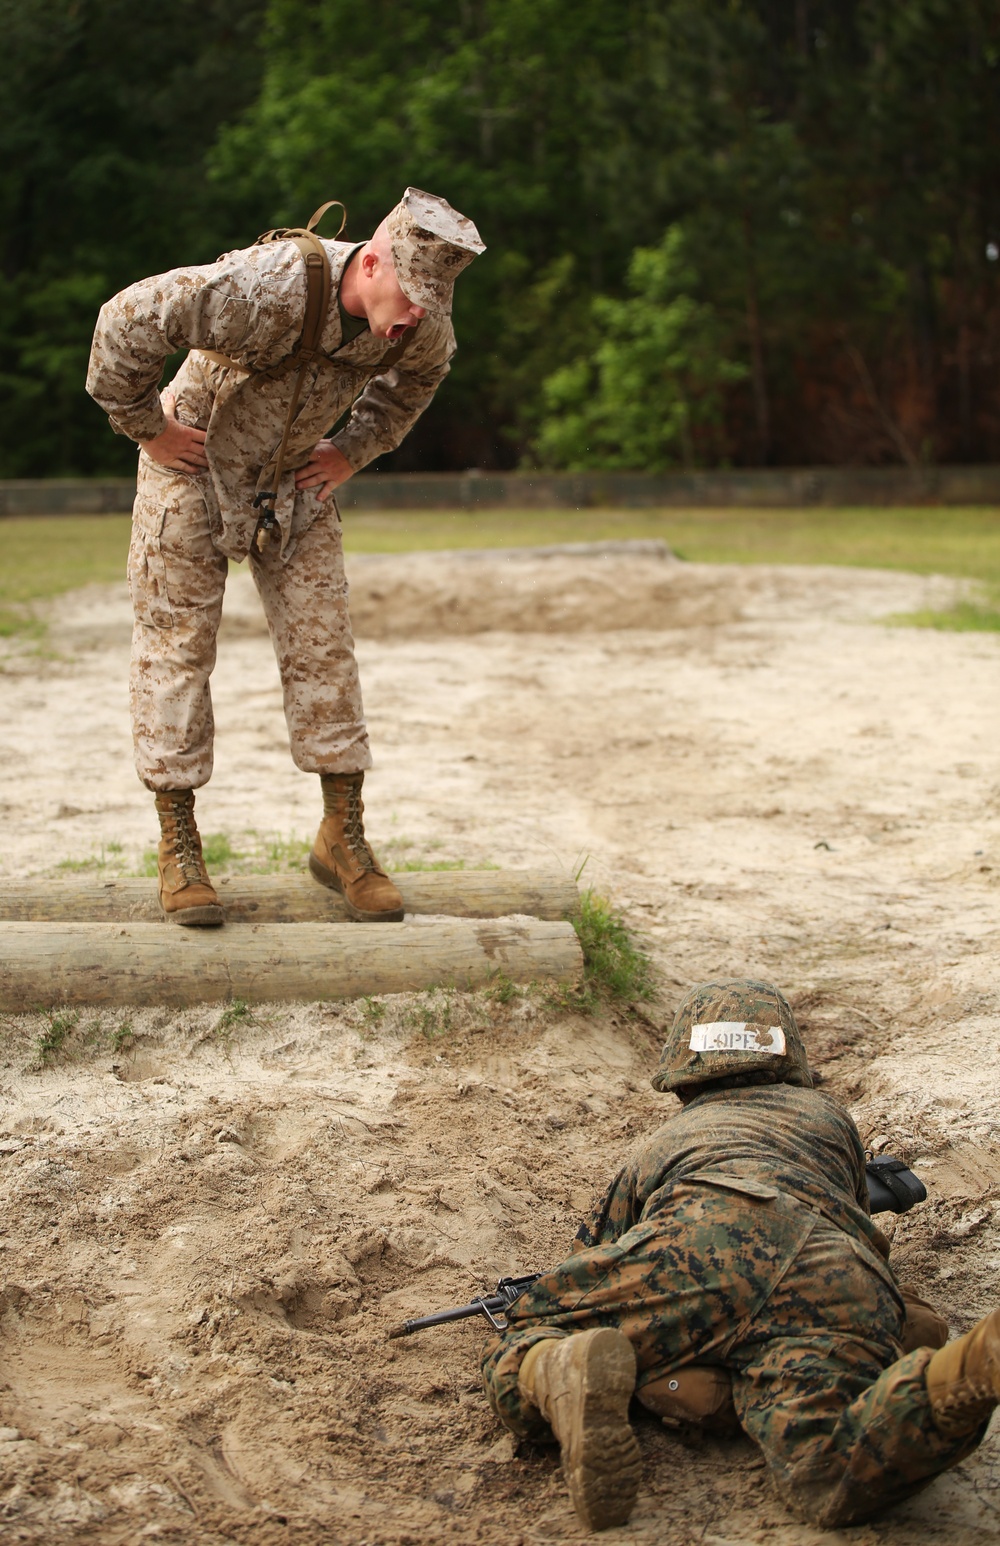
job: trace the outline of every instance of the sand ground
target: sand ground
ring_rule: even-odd
[[[1000,986],[995,965],[1000,854],[996,638],[885,627],[885,616],[952,598],[955,582],[867,571],[689,566],[649,547],[578,553],[353,558],[353,609],[377,767],[366,785],[371,832],[388,856],[576,869],[615,899],[654,958],[659,996],[643,1013],[565,1014],[539,989],[503,997],[446,993],[370,1004],[265,1005],[236,1020],[216,1008],[83,1012],[56,1057],[39,1057],[52,1012],[4,1017],[0,1072],[0,1515],[11,1542],[247,1544],[580,1541],[552,1453],[514,1445],[489,1413],[479,1388],[475,1323],[393,1343],[384,1334],[399,1318],[470,1298],[502,1272],[531,1270],[563,1254],[580,1212],[634,1138],[673,1108],[647,1085],[664,1021],[688,984],[713,974],[769,976],[789,991],[825,1085],[849,1103],[868,1142],[916,1165],[931,1199],[893,1227],[896,1266],[940,1304],[959,1331],[998,1302],[1000,1191]],[[73,874],[70,863],[134,870],[153,841],[150,801],[132,773],[125,696],[129,617],[124,587],[77,591],[53,610],[46,654],[7,641],[0,676],[0,878]],[[774,1498],[749,1442],[685,1442],[648,1420],[639,1424],[646,1479],[632,1523],[604,1540],[730,1546],[846,1541],[904,1546],[993,1542],[1000,1524],[1000,1436],[911,1504],[859,1529],[824,1534],[796,1524]],[[245,573],[233,573],[216,678],[217,774],[198,802],[203,831],[225,832],[240,851],[310,836],[318,791],[289,761],[271,650]]]

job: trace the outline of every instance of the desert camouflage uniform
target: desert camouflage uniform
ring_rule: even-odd
[[[358,245],[329,241],[333,294],[321,343],[325,356],[307,367],[275,509],[281,536],[260,555],[251,546],[258,518],[252,499],[271,483],[296,371],[270,378],[231,369],[209,359],[201,349],[222,353],[257,373],[289,357],[302,332],[306,297],[305,265],[294,242],[277,242],[227,254],[215,264],[178,269],[131,286],[102,307],[92,349],[88,388],[118,431],[142,442],[158,435],[166,425],[158,388],[164,358],[181,347],[192,349],[171,385],[180,422],[206,430],[207,472],[177,473],[140,454],[128,579],[135,609],[130,696],[137,769],[151,790],[199,787],[211,776],[213,723],[209,685],[228,562],[249,557],[278,658],[293,757],[301,770],[320,773],[356,772],[371,764],[349,619],[339,515],[333,498],[321,504],[314,490],[295,492],[294,477],[318,442],[349,409],[351,416],[332,440],[355,470],[398,445],[444,380],[455,345],[449,319],[427,315],[396,365],[383,363],[398,346],[365,332],[343,345],[337,296],[343,272]]]
[[[892,1274],[875,1247],[860,1140],[849,1116],[821,1093],[785,1085],[706,1091],[651,1136],[632,1163],[621,1171],[582,1230],[568,1259],[542,1277],[510,1311],[508,1331],[484,1350],[483,1373],[489,1400],[506,1425],[521,1436],[551,1441],[551,1431],[518,1391],[518,1374],[525,1352],[537,1341],[599,1326],[617,1326],[631,1339],[638,1362],[637,1390],[690,1363],[728,1367],[739,1423],[760,1446],[781,1496],[801,1516],[825,1526],[859,1520],[910,1494],[973,1449],[983,1433],[958,1441],[940,1435],[931,1416],[923,1374],[933,1352],[925,1348],[900,1358],[903,1306]]]

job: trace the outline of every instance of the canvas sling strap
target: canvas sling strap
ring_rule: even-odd
[[[326,212],[335,205],[342,210],[342,218],[334,239],[341,234],[347,219],[346,208],[339,200],[331,200],[319,206],[304,228],[277,228],[263,233],[254,245],[283,241],[295,241],[306,264],[307,294],[302,333],[291,354],[265,370],[257,371],[219,352],[203,349],[199,352],[215,363],[261,379],[278,379],[293,370],[297,372],[274,465],[273,489],[259,491],[252,506],[261,512],[253,539],[256,550],[262,553],[278,528],[275,510],[290,434],[298,407],[307,368],[323,354],[320,345],[330,303],[332,283],[329,255],[314,230]],[[377,363],[380,372],[394,365],[412,338],[412,331]]]

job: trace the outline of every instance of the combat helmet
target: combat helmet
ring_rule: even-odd
[[[783,1083],[812,1088],[812,1081],[802,1041],[789,1003],[775,986],[759,981],[740,979],[698,984],[679,1006],[652,1081],[653,1087],[663,1093],[766,1072],[766,1082]]]

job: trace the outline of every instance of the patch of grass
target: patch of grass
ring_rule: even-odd
[[[135,1034],[132,1019],[127,1014],[109,1024],[106,1015],[98,1011],[85,1020],[80,1009],[41,1010],[45,1024],[35,1043],[36,1058],[35,1069],[53,1065],[57,1061],[77,1060],[95,1052],[106,1052],[108,1048],[115,1054],[128,1050],[134,1042]]]
[[[921,609],[907,614],[893,614],[884,620],[887,625],[928,628],[940,631],[971,632],[1000,632],[1000,605],[963,600],[944,610]]]
[[[506,1005],[518,996],[518,987],[509,976],[502,971],[498,971],[491,977],[489,985],[485,991],[486,997],[499,1004]]]
[[[228,834],[216,832],[203,835],[202,840],[203,856],[206,864],[209,868],[219,869],[224,865],[243,859],[245,855],[235,850]]]
[[[377,1030],[385,1020],[388,1008],[384,1002],[371,996],[365,996],[361,1002],[362,1034]]]
[[[124,851],[123,844],[115,839],[101,843],[100,851],[87,856],[77,857],[70,856],[58,862],[56,868],[61,871],[72,873],[81,873],[89,871],[102,871],[109,867],[119,872],[122,870],[121,857]]]
[[[432,860],[418,857],[399,860],[394,860],[392,866],[394,872],[450,872],[461,871],[465,869],[465,860]],[[494,866],[481,866],[488,869]]]
[[[123,852],[123,846],[121,842],[113,840],[101,845],[100,852],[79,858],[69,857],[60,861],[56,867],[60,870],[74,873],[95,870],[100,871],[110,866],[120,867],[120,859]]]
[[[434,858],[433,850],[441,845],[433,842],[426,846],[431,852],[415,852],[419,844],[406,837],[392,837],[375,845],[387,868],[396,873],[417,872],[458,872],[466,869],[466,859]],[[478,870],[494,870],[500,867],[489,861],[477,861],[474,867]]]
[[[87,1024],[82,1033],[82,1039],[84,1047],[91,1047],[104,1039],[104,1021],[99,1013]]]
[[[110,583],[124,580],[131,525],[130,515],[102,516],[12,517],[2,520],[3,563],[0,567],[0,606],[47,599],[91,583]]]
[[[129,1050],[133,1044],[135,1039],[134,1025],[130,1017],[125,1017],[116,1024],[112,1032],[111,1039],[112,1050],[116,1053],[121,1053]]]
[[[433,1040],[446,1034],[452,1029],[452,995],[448,989],[431,988],[427,991],[422,1002],[412,1005],[406,1014],[406,1023],[408,1027],[417,1031],[428,1040]]]
[[[278,836],[265,840],[263,859],[253,865],[253,873],[282,873],[286,871],[298,872],[306,869],[309,854],[312,848],[312,839],[301,839],[291,836],[286,838]]]
[[[251,1006],[243,999],[235,999],[226,1005],[212,1029],[211,1034],[221,1040],[229,1040],[238,1028],[249,1023],[254,1023],[254,1016]]]
[[[6,517],[2,524],[4,560],[0,570],[0,637],[18,637],[42,641],[47,625],[36,614],[32,603],[43,601],[90,583],[123,580],[130,532],[130,516],[90,517]]]
[[[583,951],[586,987],[594,995],[622,1002],[642,1001],[651,998],[654,992],[649,959],[633,942],[625,923],[607,898],[589,888],[581,893],[579,914],[572,920]]]
[[[18,636],[22,638],[39,642],[46,636],[46,626],[43,621],[35,616],[29,606],[19,607],[0,607],[0,638],[11,638]]]
[[[78,1025],[81,1017],[80,1010],[46,1011],[46,1024],[37,1041],[36,1048],[39,1063],[43,1065],[53,1060],[61,1051],[67,1039]]]
[[[400,552],[454,548],[505,548],[569,542],[661,538],[680,556],[699,562],[849,565],[971,577],[1000,585],[1000,526],[994,508],[979,506],[924,507],[850,507],[678,509],[482,510],[346,511],[345,544],[349,552]]]
[[[202,834],[203,858],[210,873],[249,874],[303,873],[312,844],[311,839],[262,834],[252,830],[240,836],[240,847],[228,833],[220,832]],[[135,873],[141,877],[156,878],[158,871],[156,847],[144,851]]]

